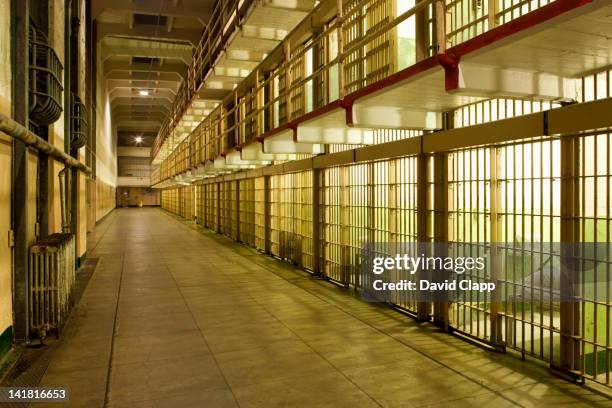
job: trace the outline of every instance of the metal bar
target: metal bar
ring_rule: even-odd
[[[417,183],[416,190],[417,198],[416,209],[417,217],[416,224],[417,240],[417,245],[421,246],[428,241],[427,234],[427,166],[428,156],[424,154],[417,155]],[[429,320],[431,311],[431,302],[421,301],[417,303],[417,319],[420,321],[425,321]]]
[[[308,169],[308,162],[316,161],[315,168],[325,168],[369,160],[379,160],[401,156],[423,153],[432,153],[445,152],[462,148],[500,143],[505,143],[546,136],[546,123],[551,134],[562,135],[570,135],[589,130],[612,127],[612,115],[590,115],[586,113],[592,108],[598,112],[612,109],[612,97],[596,101],[563,107],[544,112],[539,112],[460,128],[443,130],[429,134],[404,140],[394,141],[316,157],[315,159],[307,159],[299,167],[300,171]],[[257,177],[260,170],[247,171],[247,177]],[[279,164],[265,168],[269,171],[275,171],[271,169],[285,165]],[[578,114],[578,125],[571,119]],[[204,182],[213,182],[219,179],[212,179]],[[515,129],[522,129],[518,133]],[[294,166],[293,163],[285,166]]]
[[[561,271],[560,288],[562,297],[565,301],[561,301],[560,308],[561,319],[560,358],[560,369],[569,372],[580,369],[580,343],[577,339],[580,335],[580,302],[567,300],[576,297],[576,285],[579,279],[575,275],[577,268],[572,267],[576,261],[576,254],[571,244],[578,242],[577,207],[580,188],[576,184],[576,176],[579,171],[580,159],[580,151],[576,137],[563,138],[561,145]]]
[[[437,47],[437,53],[441,54],[446,51],[447,44],[446,21],[446,10],[444,0],[434,0],[435,27],[435,39]]]
[[[12,225],[14,236],[13,261],[13,333],[15,342],[27,342],[29,335],[29,320],[28,305],[29,301],[28,252],[28,229],[29,225],[28,214],[28,142],[17,136],[13,142],[12,155],[12,201],[11,205]],[[20,0],[11,0],[12,75],[13,115],[18,121],[27,124],[29,111],[28,58],[29,2]],[[13,133],[29,132],[23,127],[0,113],[0,130],[10,134],[4,129],[5,123],[22,131]]]
[[[267,253],[271,253],[271,232],[270,217],[271,219],[270,206],[271,200],[270,193],[270,176],[264,176],[264,186],[263,190],[264,198],[264,251]]]
[[[497,346],[503,347],[502,319],[499,313],[501,306],[499,297],[500,291],[500,281],[503,276],[501,256],[499,245],[501,241],[501,228],[499,224],[499,215],[501,203],[501,191],[498,179],[500,171],[500,150],[493,146],[490,150],[490,170],[491,172],[489,185],[490,191],[490,210],[491,258],[490,262],[492,263],[490,280],[494,282],[496,286],[495,291],[491,294],[490,305],[490,313],[491,331],[490,338],[492,343]]]
[[[47,154],[56,160],[70,167],[76,168],[88,175],[92,174],[91,168],[50,144],[43,139],[31,132],[26,128],[12,119],[1,113],[0,114],[0,131],[1,131],[25,144],[27,146],[33,147],[39,151]]]
[[[435,243],[444,243],[448,242],[448,196],[449,192],[448,187],[448,153],[440,153],[433,156],[433,180],[434,198],[433,207],[434,227],[433,238]],[[449,316],[450,302],[446,301],[434,302],[434,316],[433,323],[441,327],[448,332],[450,323]],[[434,255],[443,257],[447,255],[446,253],[437,253]]]
[[[313,169],[311,173],[312,181],[312,239],[313,261],[313,272],[318,275],[321,273],[321,262],[320,260],[322,251],[321,250],[320,228],[321,224],[320,193],[320,183],[321,171],[317,169]]]

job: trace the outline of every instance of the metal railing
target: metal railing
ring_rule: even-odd
[[[392,306],[501,350],[514,350],[522,356],[532,356],[562,369],[567,376],[611,385],[612,322],[608,317],[612,312],[612,262],[601,262],[596,272],[583,279],[583,291],[574,303],[562,302],[549,295],[559,290],[560,256],[548,243],[609,243],[612,232],[610,192],[612,125],[608,112],[611,102],[611,73],[607,71],[585,78],[583,100],[593,102],[557,108],[548,102],[501,99],[482,102],[460,109],[452,116],[454,129],[414,137],[410,140],[391,141],[375,150],[386,154],[376,156],[369,147],[341,153],[204,180],[196,187],[199,224],[308,269],[348,288],[360,290],[361,251],[365,243],[385,242],[404,243],[427,242],[450,243],[449,248],[497,259],[493,246],[502,243],[506,251],[515,252],[522,262],[505,264],[502,268],[465,273],[464,278],[479,282],[496,282],[497,290],[489,295],[464,294],[449,302],[420,302],[410,294],[398,294],[391,300]],[[491,132],[499,128],[500,119],[511,131],[491,142]],[[540,130],[527,131],[525,124],[541,123]],[[164,190],[169,197],[181,188]],[[545,135],[548,125],[553,135]]]
[[[531,2],[474,2],[467,0],[423,0],[410,9],[396,11],[394,16],[390,0],[343,0],[336,8],[336,17],[315,27],[310,27],[312,18],[306,18],[303,23],[312,32],[311,37],[297,45],[291,34],[228,96],[226,100],[205,118],[189,137],[177,136],[171,127],[161,128],[152,154],[155,159],[164,141],[169,146],[178,146],[177,139],[190,141],[192,154],[189,166],[175,166],[172,162],[174,152],[170,150],[161,180],[172,176],[225,153],[232,148],[256,141],[308,113],[330,104],[413,65],[422,60],[443,52],[449,47],[460,44],[501,24],[506,23],[550,2]],[[328,7],[331,0],[323,1],[310,15],[314,16],[319,8]],[[300,25],[295,30],[301,33],[305,29]],[[418,27],[410,32],[412,26]]]
[[[76,168],[88,175],[92,174],[92,169],[58,148],[50,144],[46,141],[30,131],[26,128],[0,112],[0,130],[12,137],[19,140],[27,145],[51,156],[56,160],[67,165],[67,166]]]
[[[194,51],[194,55],[186,76],[180,86],[172,106],[171,114],[163,124],[155,141],[152,151],[157,154],[166,140],[173,132],[188,107],[196,96],[200,87],[213,68],[215,62],[224,48],[227,40],[239,26],[241,14],[253,4],[254,0],[241,1],[235,0],[221,0],[216,2],[211,16],[199,43]]]

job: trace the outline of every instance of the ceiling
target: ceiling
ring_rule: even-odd
[[[136,135],[142,137],[144,141],[137,146],[149,147],[168,113],[192,57],[193,50],[200,39],[212,12],[216,0],[93,0],[92,15],[96,21],[97,44],[100,49],[107,89],[109,93],[114,124],[118,127],[118,146],[135,146]]]

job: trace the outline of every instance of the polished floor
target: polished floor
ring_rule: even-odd
[[[122,209],[116,210],[100,224],[91,239],[90,257],[99,257],[100,263],[66,329],[43,380],[44,385],[65,385],[71,390],[71,405],[77,407],[370,407],[382,406],[399,407],[459,407],[612,406],[612,402],[605,395],[551,376],[545,367],[536,362],[523,362],[517,357],[489,352],[425,324],[421,325],[393,310],[364,303],[343,290],[241,245],[181,221],[159,209]]]

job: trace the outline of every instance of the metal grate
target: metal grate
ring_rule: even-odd
[[[86,145],[88,140],[88,135],[87,112],[85,106],[78,95],[72,93],[71,96],[72,100],[71,109],[71,149],[78,149]]]
[[[266,181],[265,177],[256,177],[254,184],[254,208],[255,218],[254,216],[255,224],[255,247],[262,251],[267,251],[266,242],[267,242],[266,231]]]
[[[342,223],[343,204],[342,197],[342,188],[343,184],[342,173],[342,168],[337,167],[335,168],[325,169],[321,172],[322,178],[321,186],[323,203],[322,202],[323,223],[322,227],[323,245],[323,273],[331,279],[345,285],[348,285],[348,279],[345,272],[344,265],[345,254],[346,250],[344,246]]]
[[[231,181],[227,183],[228,187],[228,214],[227,219],[230,224],[228,229],[229,235],[232,239],[237,240],[239,239],[239,211],[238,203],[239,205],[238,185],[238,181]]]
[[[29,101],[30,119],[38,125],[49,125],[56,121],[60,116],[62,112],[62,93],[63,89],[60,80],[63,68],[57,55],[53,49],[49,46],[47,37],[32,24],[30,24],[29,33],[29,71],[30,75],[29,86]]]
[[[193,220],[195,215],[195,203],[194,186],[186,186],[178,189],[178,215],[179,215],[188,220]]]
[[[389,161],[374,163],[374,192],[373,196],[375,233],[373,242],[387,242],[396,244],[400,247],[405,247],[404,244],[418,242],[417,209],[417,185],[419,177],[426,177],[418,172],[418,159],[414,157],[407,157]],[[413,292],[398,292],[391,300],[395,305],[412,312],[416,313],[418,306]],[[390,257],[395,254],[383,254]]]
[[[449,199],[448,242],[452,244],[449,250],[449,256],[456,257],[468,256],[472,257],[485,256],[490,252],[491,210],[491,194],[490,190],[491,182],[491,150],[487,148],[478,148],[453,152],[448,155],[448,195]],[[490,341],[490,317],[491,295],[486,293],[459,292],[457,301],[452,304],[450,324],[453,328],[486,341]],[[474,269],[466,272],[462,278],[478,282],[489,280],[491,271],[486,269],[482,271]]]
[[[240,212],[239,216],[240,224],[239,229],[240,237],[240,241],[250,246],[255,246],[255,179],[244,179],[239,181],[239,206]]]
[[[314,269],[312,229],[312,179],[313,175],[312,171],[305,171],[270,177],[270,252],[274,255],[310,270]]]
[[[506,346],[558,365],[560,317],[559,305],[553,303],[553,295],[559,288],[560,256],[549,243],[560,242],[560,183],[560,162],[551,159],[560,156],[560,140],[554,140],[501,147],[496,149],[498,177],[494,192],[500,198],[498,207],[499,237],[493,239],[499,242],[508,243],[505,254],[503,285],[499,290],[504,291],[502,310],[504,327],[504,338]]]
[[[205,194],[205,185],[196,185],[195,188],[196,216],[196,223],[201,226],[205,226],[205,213],[207,206]]]
[[[309,268],[311,264],[332,280],[359,289],[358,271],[363,244],[370,242],[450,242],[449,256],[485,256],[490,259],[484,271],[466,271],[461,277],[476,282],[496,281],[498,289],[492,294],[461,292],[453,302],[418,302],[407,293],[393,298],[392,303],[425,318],[429,318],[432,305],[434,322],[500,348],[507,348],[569,370],[576,375],[610,385],[612,291],[609,284],[612,264],[602,263],[592,281],[584,281],[582,297],[569,307],[554,299],[560,282],[560,253],[546,243],[559,242],[609,242],[612,229],[610,202],[612,141],[608,130],[559,137],[544,136],[528,140],[510,140],[502,144],[486,144],[426,154],[305,171],[263,176],[292,166],[255,172],[246,172],[238,184],[232,175],[204,182],[212,200],[206,202],[206,214],[211,214],[210,228],[217,229],[219,199],[224,211],[223,220],[240,221],[240,239],[247,241],[251,213],[253,218],[253,240],[257,248]],[[454,127],[469,126],[558,107],[556,103],[510,99],[494,99],[468,105],[448,114]],[[609,70],[583,78],[583,101],[610,97],[612,90]],[[422,132],[405,130],[377,130],[375,134],[380,143],[419,136]],[[230,183],[238,186],[239,194],[231,194],[232,187],[223,187],[220,198],[216,189]],[[318,208],[312,209],[313,200],[318,200]],[[317,213],[319,218],[313,223],[312,216]]]
[[[218,205],[219,217],[219,221],[218,232],[228,236],[230,235],[230,217],[229,210],[231,204],[229,200],[230,196],[229,191],[229,187],[228,182],[219,182],[218,185],[218,190],[219,200]]]

